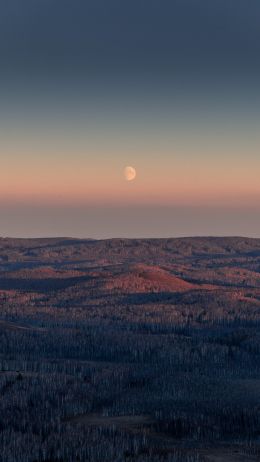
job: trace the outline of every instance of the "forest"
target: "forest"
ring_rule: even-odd
[[[243,238],[118,239],[107,240],[51,239],[14,239],[0,238],[0,462],[82,462],[86,461],[129,462],[252,462],[260,460],[260,240]]]

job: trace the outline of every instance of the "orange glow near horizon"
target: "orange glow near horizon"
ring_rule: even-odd
[[[169,168],[151,162],[148,166],[141,164],[136,166],[138,174],[134,182],[126,182],[123,174],[122,163],[113,161],[104,163],[100,166],[90,165],[76,161],[64,163],[44,161],[34,165],[19,164],[8,169],[2,169],[0,176],[0,202],[17,203],[21,202],[36,203],[63,203],[80,204],[85,203],[90,205],[105,204],[119,204],[132,205],[144,204],[179,205],[220,204],[243,202],[254,203],[259,200],[260,192],[257,169],[253,171],[247,170],[238,165],[234,167],[228,166],[224,171],[216,165],[197,165],[191,162],[189,166],[179,162]]]
[[[172,149],[169,144],[151,147],[149,143],[126,148],[123,144],[113,146],[109,144],[105,148],[103,140],[99,146],[91,147],[91,140],[86,144],[85,149],[77,145],[73,151],[70,145],[65,150],[53,150],[44,146],[40,149],[25,149],[22,144],[20,150],[4,150],[4,146],[0,147],[1,160],[0,181],[0,204],[65,204],[78,205],[82,204],[93,205],[121,205],[125,206],[138,205],[173,205],[177,206],[188,205],[257,205],[260,197],[260,187],[259,180],[260,162],[256,148],[256,143],[250,146],[250,161],[246,162],[243,147],[238,148],[238,142],[231,146],[217,145],[206,143],[193,144],[187,139],[186,144],[172,143]],[[138,174],[133,182],[125,182],[124,169],[126,165],[134,165]]]

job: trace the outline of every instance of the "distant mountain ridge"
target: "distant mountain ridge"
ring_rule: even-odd
[[[143,263],[147,260],[150,264],[149,258],[154,262],[159,261],[161,257],[167,260],[170,256],[181,257],[197,257],[209,255],[221,255],[225,256],[235,254],[255,255],[260,252],[260,239],[241,237],[189,237],[181,238],[133,239],[117,238],[104,240],[67,238],[37,238],[33,239],[7,238],[0,238],[0,258],[4,261],[25,261],[37,259],[46,260],[50,259],[61,260],[67,259],[72,257],[76,260],[80,260],[84,258],[99,258],[109,262],[115,262],[120,259],[126,259],[131,263],[139,262]]]

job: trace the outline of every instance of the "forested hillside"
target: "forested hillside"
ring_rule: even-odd
[[[78,461],[137,462],[197,462],[210,461],[253,462],[260,458],[260,240],[241,238],[215,238],[79,240],[69,238],[51,239],[15,239],[1,238],[0,247],[0,462],[73,462]]]

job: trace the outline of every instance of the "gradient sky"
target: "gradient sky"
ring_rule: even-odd
[[[4,0],[0,9],[0,234],[16,236],[67,235],[85,237],[208,235],[239,235],[260,236],[260,14],[260,0],[22,0]],[[123,172],[125,165],[133,165],[137,171],[136,181],[125,182]]]

